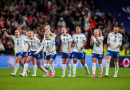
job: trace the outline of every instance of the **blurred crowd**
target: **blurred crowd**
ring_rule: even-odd
[[[93,34],[93,30],[96,28],[101,29],[103,33],[104,39],[105,37],[104,43],[104,47],[107,48],[106,45],[107,37],[108,33],[112,31],[112,28],[114,24],[118,25],[118,21],[120,17],[120,15],[114,18],[113,19],[111,13],[104,13],[100,8],[96,7],[96,5],[95,0],[0,0],[0,54],[14,54],[14,42],[10,39],[6,38],[2,31],[3,28],[6,28],[8,33],[14,35],[15,30],[20,26],[27,26],[37,34],[41,37],[39,38],[42,39],[43,37],[44,30],[44,26],[48,24],[51,26],[51,31],[57,35],[56,40],[57,50],[59,50],[59,46],[61,45],[60,36],[61,27],[66,27],[69,33],[72,35],[75,33],[75,28],[76,26],[80,26],[82,30],[82,32],[86,35],[87,41],[87,47],[85,48],[92,48],[89,43],[90,41],[91,34]],[[121,48],[122,49],[129,50],[129,44],[130,40],[129,37],[125,31],[125,29],[123,23],[121,23],[119,32],[123,35],[123,44]]]

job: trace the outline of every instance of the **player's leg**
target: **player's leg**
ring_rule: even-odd
[[[55,70],[54,63],[51,64],[53,69],[54,74],[55,76]]]
[[[33,71],[34,71],[32,76],[36,76],[37,68],[36,61],[35,63],[35,59],[34,57],[32,61],[33,65]]]
[[[86,71],[88,78],[90,75],[90,74],[87,64],[85,62],[85,53],[79,53],[79,58],[81,62],[81,63],[84,67]]]
[[[65,77],[66,67],[66,59],[62,57],[62,76],[60,77]]]
[[[96,68],[96,60],[98,59],[93,56],[92,59],[92,73],[91,77],[97,77],[95,76]]]
[[[69,70],[68,77],[71,77],[71,67],[70,62],[70,58],[68,58],[66,59],[66,63],[67,65]]]
[[[47,71],[41,64],[41,59],[37,59],[37,64],[39,69],[40,69],[45,73],[47,73]]]
[[[16,59],[15,67],[14,68],[14,72],[12,73],[10,73],[10,75],[15,76],[19,67],[19,63],[22,59],[22,56],[18,56]]]
[[[44,66],[46,70],[50,70],[48,68],[48,61],[50,61],[45,58],[44,62]],[[43,75],[44,77],[48,77],[49,76],[48,73],[48,72]]]
[[[49,77],[54,77],[54,74],[53,69],[51,64],[53,63],[54,59],[52,58],[51,57],[48,63],[48,68],[50,72]]]
[[[24,56],[24,63],[22,59],[21,61],[23,62],[23,68],[24,66],[24,65],[27,60],[26,53]],[[31,73],[28,68],[27,73],[29,76]]]
[[[99,66],[99,76],[97,77],[102,77],[103,70],[102,59],[100,59],[98,60]]]
[[[71,77],[76,77],[76,73],[77,63],[78,58],[77,60],[78,56],[76,52],[74,52],[72,53],[73,63],[73,76]]]
[[[60,77],[65,77],[66,67],[66,53],[62,52],[62,57],[61,55],[62,61],[62,76]]]
[[[111,57],[112,59],[113,53],[110,51],[107,52],[106,61],[106,69],[105,76],[108,76],[109,74],[110,63]]]
[[[115,72],[114,77],[117,77],[118,72],[119,68],[119,52],[115,52],[114,55],[114,60],[115,68]]]
[[[23,73],[19,75],[23,77],[25,76],[28,69],[28,65],[30,61],[34,59],[34,57],[32,56],[28,56],[26,63],[25,62],[23,72]]]

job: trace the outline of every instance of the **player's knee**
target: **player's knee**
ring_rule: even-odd
[[[105,60],[107,61],[105,62],[110,63],[110,60],[108,59]]]
[[[47,68],[49,66],[46,64],[44,64],[44,67]]]

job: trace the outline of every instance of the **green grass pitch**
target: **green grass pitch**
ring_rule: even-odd
[[[84,69],[83,68],[81,69],[77,69],[77,77],[75,78],[67,78],[69,77],[62,78],[60,77],[62,73],[62,70],[60,69],[56,69],[56,74],[54,78],[44,77],[40,76],[43,74],[38,68],[37,73],[37,77],[31,77],[33,76],[25,77],[20,77],[18,74],[18,73],[22,72],[22,69],[19,69],[17,74],[17,76],[13,77],[14,76],[9,75],[9,73],[13,72],[13,69],[0,69],[0,90],[130,90],[130,68],[121,68],[119,69],[118,78],[114,78],[112,77],[114,74],[114,68],[110,68],[110,76],[108,77],[104,77],[104,72],[103,74],[103,78],[98,78],[98,70],[97,68],[96,76],[97,76],[96,78],[86,77],[86,74]],[[31,72],[34,72],[32,71],[34,70],[30,69]],[[91,68],[90,71],[91,73]],[[105,68],[104,71],[105,73]]]

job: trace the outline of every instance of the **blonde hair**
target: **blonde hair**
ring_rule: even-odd
[[[98,31],[99,35],[100,38],[102,36],[102,32],[101,29],[95,29],[94,32],[97,31]]]

